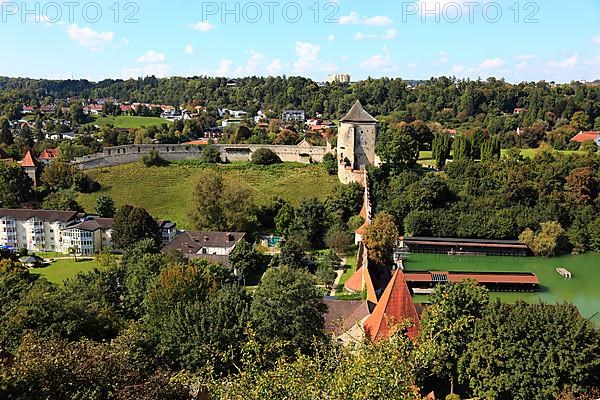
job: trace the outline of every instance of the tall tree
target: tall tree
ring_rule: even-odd
[[[254,298],[251,308],[252,324],[256,331],[259,341],[266,343],[272,343],[278,341],[287,341],[292,354],[299,350],[304,353],[309,353],[315,341],[322,341],[326,338],[323,332],[324,324],[323,315],[326,310],[322,295],[316,286],[314,277],[306,271],[284,267],[269,269],[263,277],[261,282],[254,294]]]
[[[18,164],[0,162],[0,191],[0,206],[7,208],[18,208],[24,202],[28,200],[31,194],[33,183],[29,176],[25,172]]]
[[[12,133],[10,129],[9,120],[5,117],[0,117],[0,144],[8,145],[9,146],[13,144],[14,142],[14,138]]]
[[[459,361],[466,351],[473,334],[476,323],[489,302],[489,296],[487,290],[473,281],[466,281],[437,286],[430,298],[431,305],[427,309],[421,323],[420,342],[427,349],[426,353],[431,357],[428,361],[426,369],[435,376],[448,379],[450,386],[450,392],[453,393],[458,376]]]
[[[481,398],[542,399],[554,398],[562,389],[570,389],[578,393],[583,393],[600,384],[600,332],[592,323],[582,316],[574,305],[527,304],[520,302],[515,305],[503,304],[497,301],[489,306],[475,325],[473,336],[461,361],[461,377],[470,387],[473,395]]]
[[[150,214],[143,208],[137,208],[127,205],[125,205],[116,212],[112,229],[112,241],[115,248],[124,250],[138,242],[145,239],[150,239],[154,241],[156,247],[160,246],[161,242],[161,237],[158,224]]]
[[[196,229],[218,231],[245,231],[253,228],[256,221],[255,208],[250,198],[250,193],[247,187],[242,184],[225,180],[216,170],[208,169],[202,172],[195,189],[193,206],[190,217]]]
[[[363,241],[367,248],[369,258],[377,264],[381,266],[391,267],[393,264],[393,254],[399,241],[399,232],[392,216],[384,212],[376,215],[371,225],[367,227],[363,236]]]
[[[101,195],[97,197],[95,207],[95,211],[100,217],[107,218],[113,218],[115,214],[116,210],[114,202],[111,196],[106,194],[107,195]]]

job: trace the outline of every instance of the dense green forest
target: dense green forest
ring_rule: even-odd
[[[348,85],[336,84],[321,85],[304,77],[248,77],[236,81],[236,86],[229,86],[226,78],[193,77],[189,78],[178,77],[161,79],[148,77],[135,80],[107,80],[95,83],[84,80],[53,81],[18,78],[0,78],[1,103],[16,103],[35,104],[74,97],[87,98],[112,98],[122,101],[172,104],[178,106],[197,104],[213,107],[230,107],[244,109],[252,115],[260,109],[279,111],[285,108],[303,108],[312,117],[321,112],[325,117],[336,118],[342,117],[358,97],[370,113],[381,116],[397,113],[397,118],[408,122],[412,120],[435,121],[443,123],[462,122],[475,117],[488,128],[513,130],[520,126],[529,126],[538,120],[553,124],[561,118],[570,120],[578,110],[588,114],[590,127],[600,115],[600,86],[577,83],[558,85],[545,82],[512,84],[492,78],[475,81],[442,77],[411,84],[401,79],[369,79]],[[526,108],[525,112],[513,116],[514,108]],[[500,121],[495,118],[507,113],[511,118]]]

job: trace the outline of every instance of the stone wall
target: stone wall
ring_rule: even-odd
[[[160,157],[168,161],[197,160],[201,158],[202,146],[182,144],[174,145],[148,144],[150,145],[130,145],[104,148],[102,153],[76,158],[72,163],[82,170],[109,167],[137,162],[142,160],[143,156],[154,150],[159,152]],[[227,162],[242,161],[250,161],[253,153],[261,148],[271,149],[280,157],[283,162],[290,162],[311,163],[322,162],[324,155],[332,150],[330,146],[313,146],[304,141],[296,146],[258,145],[213,145],[219,150],[222,160]]]

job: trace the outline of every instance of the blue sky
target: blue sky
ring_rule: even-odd
[[[71,6],[61,1],[15,2],[0,0],[0,41],[3,51],[0,75],[54,78],[85,78],[93,80],[108,78],[126,78],[154,74],[160,77],[202,75],[237,77],[251,75],[301,75],[322,81],[331,73],[350,73],[354,80],[384,76],[421,79],[444,75],[475,78],[493,76],[515,82],[526,80],[568,81],[600,79],[600,2],[596,0],[518,2],[514,1],[419,0],[395,1],[337,0],[332,2],[311,0],[293,2],[269,0],[252,2],[159,0],[76,2]]]

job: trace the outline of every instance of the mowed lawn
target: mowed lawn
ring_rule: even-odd
[[[192,205],[193,193],[201,172],[206,168],[217,168],[227,180],[249,188],[256,204],[263,204],[278,196],[296,205],[303,200],[314,198],[324,200],[338,183],[338,177],[329,175],[321,165],[283,164],[266,167],[254,166],[246,163],[217,166],[190,165],[183,163],[175,163],[167,167],[154,167],[148,168],[139,163],[115,167],[92,170],[87,173],[101,183],[102,191],[92,194],[78,196],[78,201],[87,212],[93,212],[96,198],[101,194],[110,194],[118,207],[126,204],[146,208],[155,218],[166,219],[176,222],[179,228],[190,228],[188,216]]]
[[[74,277],[80,273],[89,272],[99,267],[95,259],[86,259],[82,261],[75,262],[74,259],[62,259],[56,261],[46,268],[33,269],[29,271],[32,273],[44,277],[49,281],[56,284],[61,284],[66,280]]]
[[[88,124],[101,126],[106,125],[111,125],[116,128],[129,129],[153,126],[159,126],[166,123],[170,123],[167,120],[157,117],[125,116],[108,116],[104,117],[98,117],[93,121]]]
[[[467,257],[426,254],[411,254],[405,264],[407,271],[445,271],[504,272],[536,272],[542,288],[540,293],[493,293],[492,297],[508,302],[514,302],[520,299],[529,302],[537,302],[541,300],[551,304],[567,302],[574,303],[585,318],[591,318],[596,324],[600,324],[600,278],[600,253],[588,253],[581,255],[568,255],[554,258],[532,257],[523,258],[517,257]],[[564,267],[573,273],[573,279],[565,280],[554,270],[558,267]],[[427,296],[416,296],[417,301],[427,301]]]

